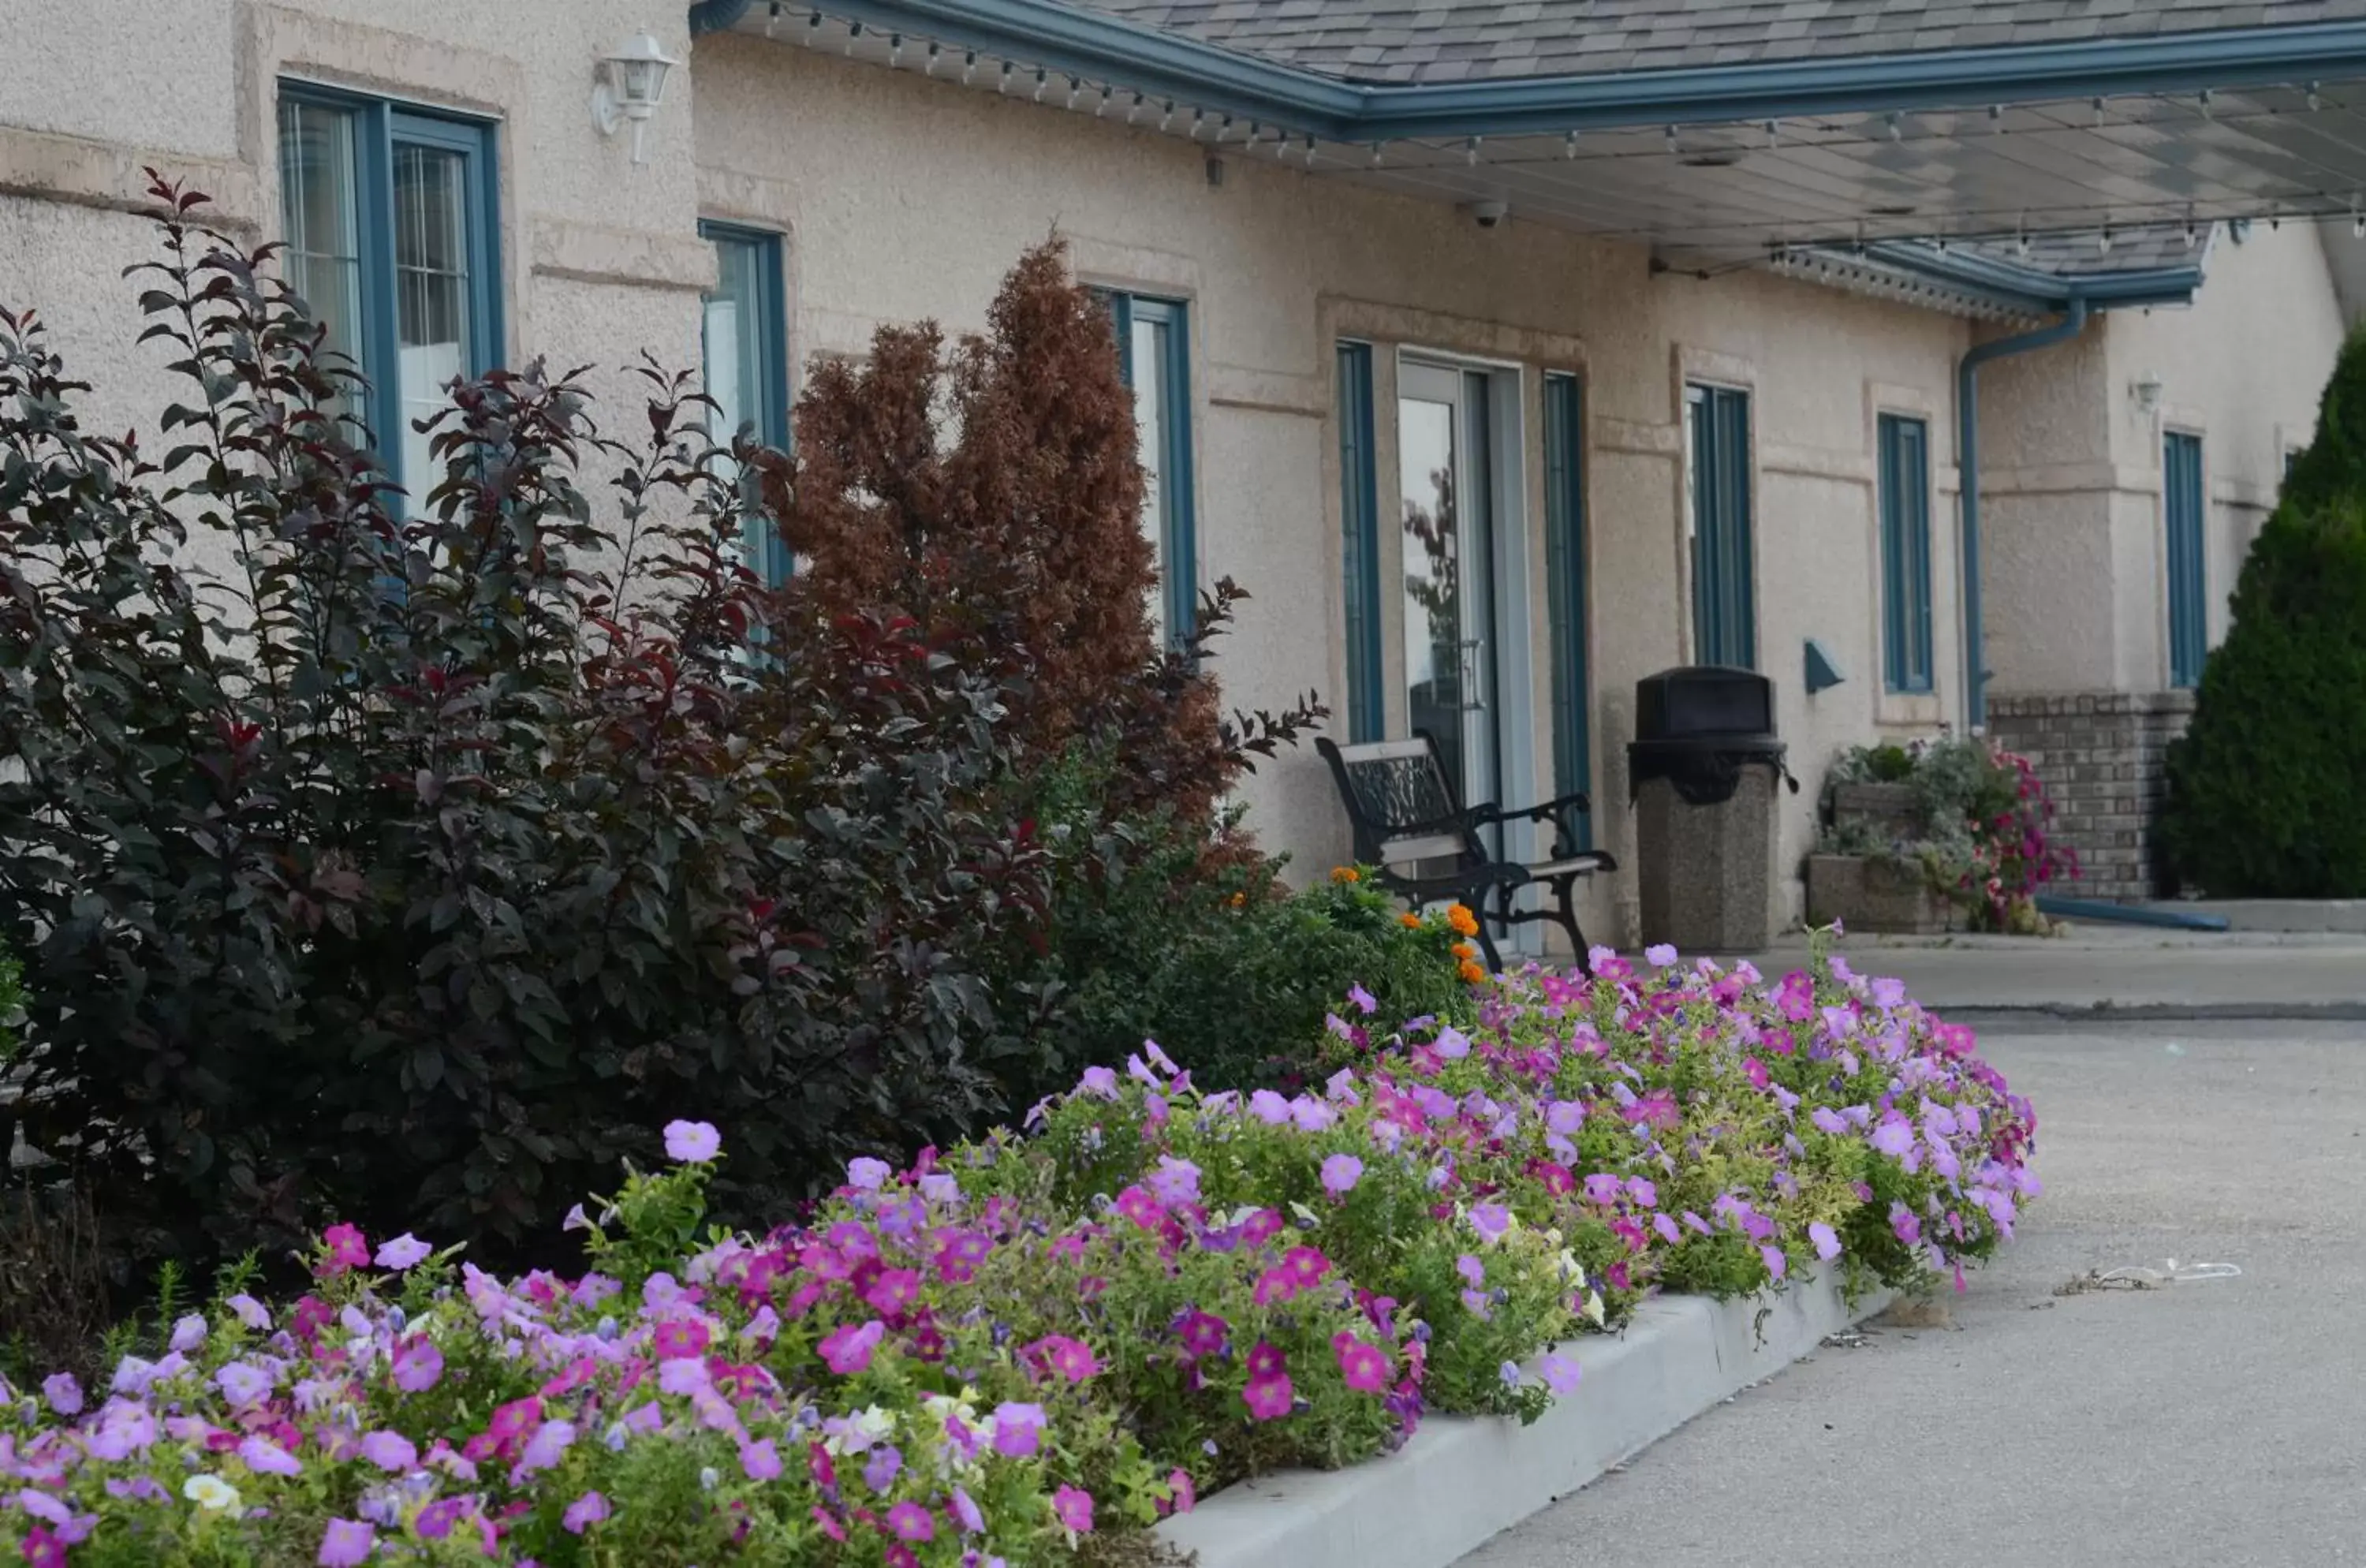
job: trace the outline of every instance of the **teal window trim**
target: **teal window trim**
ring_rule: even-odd
[[[1552,756],[1555,796],[1592,791],[1583,455],[1583,400],[1582,385],[1575,375],[1548,372],[1543,380],[1543,414],[1547,589],[1552,665],[1549,685],[1552,717]],[[1591,813],[1579,813],[1556,827],[1570,841],[1555,849],[1590,850],[1594,845]]]
[[[1928,423],[1920,418],[1884,413],[1878,420],[1878,461],[1884,679],[1886,689],[1896,694],[1928,694],[1934,691]]]
[[[1378,741],[1386,735],[1379,554],[1377,458],[1371,344],[1342,340],[1337,345],[1342,511],[1342,558],[1350,743]]]
[[[2172,431],[2164,439],[2164,509],[2168,552],[2168,623],[2170,684],[2187,690],[2198,686],[2207,654],[2207,623],[2204,468],[2202,437]]]
[[[463,201],[468,222],[469,376],[483,375],[502,362],[505,340],[502,316],[496,123],[479,118],[431,113],[411,105],[284,78],[277,83],[279,98],[350,114],[355,122],[355,191],[362,317],[356,334],[371,383],[367,427],[378,461],[393,483],[415,490],[414,504],[433,488],[435,477],[404,475],[395,250],[394,156],[399,145],[419,145],[460,154],[465,184]]]
[[[1692,564],[1696,659],[1699,663],[1756,668],[1752,495],[1751,409],[1749,393],[1741,389],[1696,384],[1686,388],[1687,415],[1691,449]]]
[[[757,347],[753,383],[757,396],[753,416],[744,421],[761,443],[785,452],[792,436],[783,241],[778,232],[734,224],[702,220],[697,226],[701,236],[718,247],[739,247],[749,255],[756,286],[754,298],[744,302],[753,312],[756,324],[751,336]],[[794,559],[775,529],[762,527],[763,518],[760,512],[749,516],[749,555],[761,579],[770,586],[784,582],[793,574]],[[704,344],[706,364],[713,363],[712,346]]]
[[[1189,308],[1183,300],[1111,290],[1105,295],[1112,313],[1123,381],[1130,389],[1138,385],[1132,342],[1134,325],[1141,321],[1165,323],[1168,348],[1160,393],[1166,416],[1160,474],[1164,514],[1159,521],[1161,587],[1168,642],[1178,645],[1192,634],[1198,612],[1194,476],[1192,459],[1193,407],[1191,402]]]

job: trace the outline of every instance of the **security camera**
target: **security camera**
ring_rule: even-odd
[[[1508,207],[1504,201],[1490,199],[1472,202],[1464,209],[1481,229],[1492,230],[1501,225],[1508,216]]]

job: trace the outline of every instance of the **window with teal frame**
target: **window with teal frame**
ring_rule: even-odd
[[[1878,420],[1878,471],[1882,581],[1883,660],[1886,688],[1896,694],[1927,694],[1933,691],[1928,429],[1921,419],[1884,414]]]
[[[1144,525],[1157,545],[1162,585],[1157,620],[1169,643],[1181,642],[1195,626],[1197,607],[1188,306],[1183,301],[1114,291],[1107,295],[1115,322],[1123,380],[1134,394],[1140,457],[1144,472]]]
[[[715,247],[717,285],[704,297],[702,333],[705,389],[715,406],[709,412],[711,438],[726,447],[743,429],[763,445],[785,450],[789,438],[789,390],[781,236],[773,232],[702,221],[699,231]],[[751,512],[745,547],[748,561],[768,584],[779,584],[790,575],[791,560],[783,540]]]
[[[454,378],[481,375],[501,362],[502,355],[494,126],[483,120],[447,116],[309,84],[281,82],[276,107],[285,275],[325,327],[329,347],[348,356],[368,383],[349,412],[362,423],[383,466],[416,506],[444,477],[430,455],[430,436],[413,426],[445,405],[445,389]]]
[[[2168,550],[2168,621],[2170,683],[2180,689],[2198,686],[2207,651],[2207,620],[2203,445],[2198,435],[2169,432],[2164,441],[2165,515]]]
[[[1549,689],[1552,721],[1553,795],[1560,796],[1591,790],[1585,528],[1583,464],[1583,393],[1576,376],[1549,373],[1544,378],[1545,546],[1551,660]],[[1554,848],[1582,851],[1593,848],[1591,815],[1578,812],[1559,827],[1572,841]]]
[[[1754,589],[1752,529],[1752,468],[1749,395],[1740,389],[1696,385],[1686,389],[1686,424],[1692,531],[1691,552],[1696,660],[1702,664],[1755,668]]]
[[[1351,744],[1384,739],[1377,493],[1371,348],[1369,344],[1342,341],[1337,347],[1342,512],[1342,550],[1348,720]]]

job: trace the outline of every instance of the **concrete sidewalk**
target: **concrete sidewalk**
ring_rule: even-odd
[[[1836,949],[1860,973],[1901,978],[1915,999],[1942,1013],[2205,1019],[2366,1019],[2366,935],[2242,932],[2211,934],[2081,928],[2056,938],[1856,936],[1841,941]],[[1806,963],[1808,943],[1799,938],[1751,956],[1762,970],[1775,975]]]

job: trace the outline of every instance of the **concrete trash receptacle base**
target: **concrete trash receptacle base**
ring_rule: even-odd
[[[1769,943],[1776,773],[1770,766],[1743,767],[1732,796],[1715,806],[1694,806],[1684,801],[1670,779],[1643,780],[1637,794],[1638,833],[1637,858],[1641,933],[1645,945],[1670,943],[1684,954],[1755,951]]]

